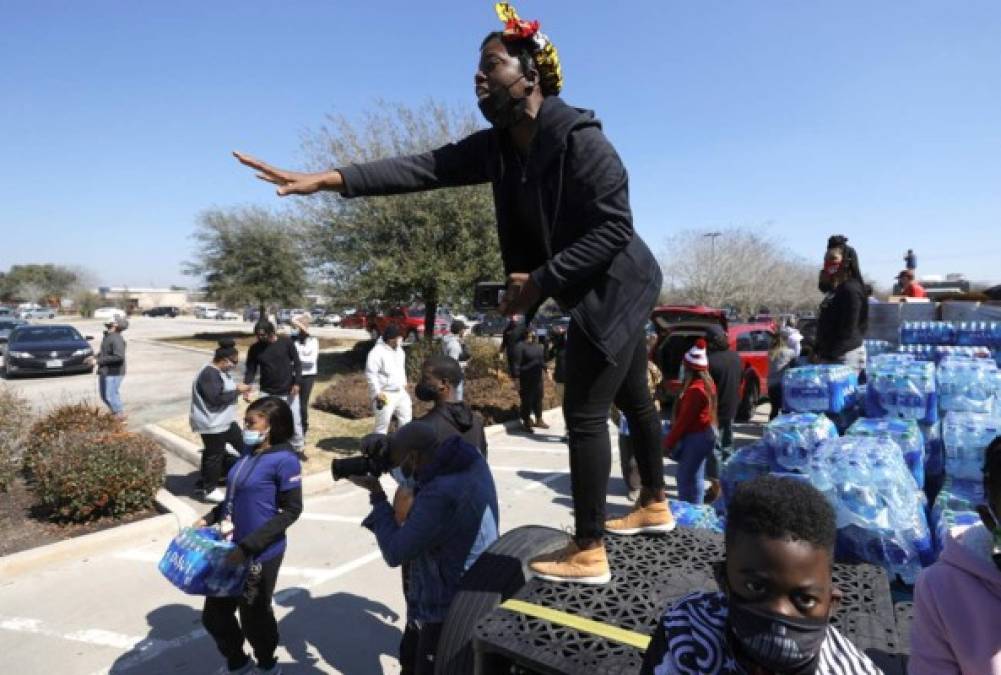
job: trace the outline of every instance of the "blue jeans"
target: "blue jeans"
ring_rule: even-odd
[[[712,454],[716,441],[715,432],[711,427],[703,431],[686,434],[679,443],[673,459],[678,463],[677,474],[677,486],[679,500],[693,504],[702,504],[704,500],[704,488],[705,466],[707,458]]]
[[[123,406],[119,392],[124,375],[100,375],[99,382],[100,396],[102,400],[109,408],[113,414],[119,414],[123,412]]]

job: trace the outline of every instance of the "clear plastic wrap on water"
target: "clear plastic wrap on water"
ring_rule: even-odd
[[[847,431],[847,436],[860,436],[867,437],[888,438],[892,440],[900,447],[904,461],[918,488],[924,488],[925,476],[925,438],[916,420],[893,418],[860,418]]]
[[[742,482],[769,473],[778,468],[774,461],[774,452],[762,440],[740,448],[722,465],[720,478],[725,502],[730,500],[737,485]]]
[[[913,583],[922,566],[933,560],[932,541],[925,514],[925,497],[916,485],[904,461],[900,447],[891,439],[883,437],[851,436],[829,440],[818,447],[804,471],[812,484],[823,492],[835,506],[838,526],[838,556],[842,559],[857,559],[883,566],[909,583]]]
[[[950,345],[956,343],[956,330],[952,322],[934,321],[908,321],[902,323],[900,329],[900,344],[905,345],[929,344],[938,345]]]
[[[944,359],[956,357],[969,359],[974,358],[982,358],[991,359],[993,350],[986,346],[929,345],[925,344],[918,345],[900,345],[897,349],[897,353],[913,355],[914,360],[941,363]]]
[[[964,321],[955,324],[955,345],[986,345],[994,349],[1001,348],[1001,322],[981,321]]]
[[[888,360],[877,362],[869,373],[866,390],[865,415],[872,418],[889,416],[915,420],[929,424],[938,420],[938,403],[935,365],[931,362],[915,361],[903,363]]]
[[[944,451],[941,432],[941,422],[937,422],[930,424],[919,424],[923,436],[925,441],[925,471],[926,483],[931,477],[941,476],[945,472]]]
[[[984,502],[983,482],[979,480],[974,481],[950,478],[946,479],[940,492],[931,510],[930,522],[934,533],[935,551],[937,556],[944,547],[946,534],[954,527],[979,523],[981,519],[974,509]]]
[[[821,412],[840,413],[854,406],[857,400],[858,376],[852,369],[841,365],[812,365],[789,369],[784,373],[782,382],[783,398],[783,405],[786,410],[798,412]]]
[[[986,359],[962,359],[948,358],[939,365],[937,372],[938,396],[940,409],[944,412],[967,412],[990,413],[994,411],[1000,391],[1001,381],[997,366],[994,361]]]
[[[723,532],[723,521],[711,505],[699,505],[671,499],[669,502],[672,513],[678,526],[693,529],[702,529],[719,533]]]
[[[980,413],[948,412],[942,423],[942,438],[944,449],[946,474],[954,479],[981,480],[986,447],[1001,434],[1001,418],[986,414]]]
[[[811,413],[787,413],[774,418],[765,428],[762,439],[772,451],[774,462],[784,469],[794,471],[799,470],[809,462],[814,450],[822,443],[839,435],[834,423],[825,414]]]

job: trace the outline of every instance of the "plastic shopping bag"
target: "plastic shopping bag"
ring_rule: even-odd
[[[219,597],[240,595],[245,585],[249,568],[249,561],[237,566],[225,564],[226,557],[237,547],[234,543],[225,540],[216,528],[185,528],[173,539],[159,564],[159,570],[174,585],[187,594]]]

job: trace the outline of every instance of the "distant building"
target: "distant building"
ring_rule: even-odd
[[[107,305],[123,306],[129,313],[141,312],[159,306],[173,306],[185,310],[190,308],[190,291],[183,289],[130,287],[125,286],[121,287],[102,287],[98,289],[98,293]]]

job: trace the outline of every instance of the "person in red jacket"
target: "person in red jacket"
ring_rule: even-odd
[[[706,460],[712,452],[716,441],[717,415],[717,392],[715,384],[708,372],[707,342],[700,338],[684,356],[685,378],[683,391],[675,406],[670,432],[663,442],[664,448],[678,464],[677,476],[678,494],[680,500],[695,504],[702,504],[704,499],[704,477]]]
[[[908,298],[927,298],[927,291],[915,280],[915,275],[913,270],[902,270],[898,276],[898,282],[901,288],[901,295]]]

